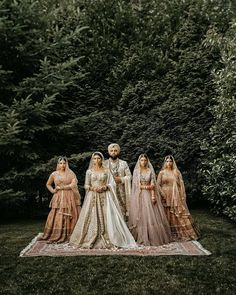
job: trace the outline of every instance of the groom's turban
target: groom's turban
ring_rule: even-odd
[[[108,151],[109,153],[112,148],[116,148],[118,151],[119,154],[120,152],[120,146],[116,143],[111,143],[108,147]]]

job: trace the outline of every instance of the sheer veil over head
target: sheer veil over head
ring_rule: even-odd
[[[140,161],[142,157],[145,157],[147,160],[147,164],[146,168],[149,168],[151,171],[153,175],[155,175],[155,172],[153,167],[147,155],[145,154],[140,154],[139,158],[138,156],[138,161],[137,161],[134,169],[133,178],[133,183],[135,183],[135,187],[139,187],[140,181],[140,174],[141,170]],[[154,176],[154,180],[154,181],[156,185],[156,179]],[[133,190],[133,187],[132,185],[132,189]],[[132,191],[132,193],[134,192]]]
[[[168,159],[172,160],[173,164],[173,168],[172,169],[179,172],[177,165],[173,156],[172,155],[168,155],[164,158],[164,162],[161,170],[164,170],[166,167],[166,162]]]
[[[158,195],[157,190],[156,180],[155,173],[154,169],[147,155],[145,154],[141,154],[138,158],[138,160],[134,168],[133,176],[132,191],[132,198],[136,198],[138,201],[138,196],[140,193],[140,179],[141,169],[140,162],[141,158],[145,157],[147,160],[147,166],[145,167],[150,169],[153,176],[154,188],[156,197]]]
[[[80,198],[80,194],[78,188],[78,181],[75,173],[70,169],[67,157],[65,156],[60,156],[57,161],[57,165],[56,170],[59,171],[60,169],[59,163],[62,161],[65,161],[66,165],[65,170],[65,176],[67,179],[70,178],[72,179],[71,186],[71,188],[73,192],[76,196]]]
[[[105,161],[104,157],[102,153],[98,151],[95,151],[92,155],[90,161],[88,169],[92,170],[91,169],[93,168],[94,164],[93,159],[95,155],[97,155],[101,158],[102,162],[102,167],[104,167],[104,161]]]
[[[186,202],[186,194],[185,187],[181,172],[178,168],[174,158],[172,155],[169,155],[165,157],[163,165],[161,170],[167,169],[166,168],[166,160],[171,159],[173,163],[173,165],[172,169],[174,173],[173,174],[175,178],[175,180],[173,184],[172,196],[171,201],[172,212],[176,214],[177,215],[181,213],[184,214],[183,211],[187,215],[189,215],[189,213]]]
[[[130,220],[129,225],[132,227],[130,228],[135,227],[138,221],[139,217],[139,196],[141,192],[140,185],[140,180],[141,170],[140,161],[143,156],[147,159],[147,166],[145,166],[151,170],[152,177],[154,184],[155,195],[157,198],[158,203],[159,201],[160,196],[157,190],[157,187],[155,173],[154,169],[147,155],[142,153],[139,157],[134,169],[133,175],[132,188],[131,198],[130,203],[131,208],[132,206],[133,216],[136,216],[137,219],[134,219]]]
[[[73,171],[69,168],[69,165],[68,160],[66,156],[59,156],[57,162],[56,170],[58,170],[56,171],[60,170],[60,166],[59,165],[61,161],[64,161],[66,163],[65,172]]]

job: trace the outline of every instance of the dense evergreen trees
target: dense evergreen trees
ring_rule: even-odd
[[[217,198],[217,189],[209,196],[209,188],[215,178],[214,174],[209,178],[209,155],[216,157],[212,150],[214,144],[209,144],[215,133],[224,133],[224,125],[230,134],[230,123],[221,124],[217,117],[222,100],[233,99],[226,89],[234,90],[225,72],[231,63],[231,76],[235,75],[233,60],[226,56],[230,49],[225,45],[223,49],[213,38],[213,32],[231,44],[231,56],[235,50],[232,31],[234,26],[229,27],[233,17],[230,1],[215,1],[197,0],[175,1],[171,0],[155,1],[70,0],[64,1],[0,0],[0,89],[1,93],[0,116],[0,156],[1,160],[0,195],[0,203],[3,208],[25,208],[29,211],[27,204],[35,207],[35,200],[47,196],[44,186],[47,176],[54,167],[56,158],[59,154],[65,154],[70,158],[73,169],[77,172],[81,186],[91,150],[100,150],[105,153],[108,143],[115,141],[119,142],[122,148],[122,157],[128,160],[132,167],[139,153],[143,151],[148,153],[158,172],[165,154],[172,153],[183,172],[187,185],[189,196],[194,200],[199,200],[201,193],[201,184],[207,198]],[[233,149],[229,152],[226,141],[222,140],[221,149],[232,158]],[[235,181],[232,171],[230,182],[232,186]],[[227,122],[230,113],[224,113]],[[229,209],[224,208],[222,212],[227,213]],[[204,151],[201,156],[201,143]],[[226,192],[227,198],[233,196]],[[204,169],[203,176],[200,169]]]
[[[221,54],[221,58],[220,63],[214,74],[215,87],[217,91],[213,100],[214,104],[210,108],[212,114],[214,118],[209,134],[202,144],[202,148],[204,155],[202,162],[202,171],[204,176],[203,183],[203,191],[204,195],[210,202],[215,213],[222,213],[228,216],[232,220],[236,221],[236,193],[235,191],[236,177],[236,102],[235,98],[236,88],[236,28],[234,22],[224,36],[214,29],[209,32],[206,41],[206,47],[213,51],[220,50]]]

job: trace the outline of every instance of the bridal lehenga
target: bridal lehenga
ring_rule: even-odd
[[[106,248],[110,249],[118,247],[119,248],[133,248],[137,247],[135,241],[128,228],[123,218],[116,195],[116,184],[109,170],[104,167],[104,159],[102,154],[98,152],[93,154],[90,163],[89,168],[86,173],[85,188],[86,194],[83,206],[80,215],[80,217],[75,227],[70,239],[70,244],[83,248],[93,248],[98,249]],[[100,154],[102,161],[102,167],[101,171],[96,171],[93,167],[92,159],[95,154]],[[98,192],[96,188],[106,187],[105,191]]]

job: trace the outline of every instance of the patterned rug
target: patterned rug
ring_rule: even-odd
[[[48,256],[91,256],[114,255],[121,255],[125,256],[129,255],[136,256],[143,256],[182,255],[187,255],[191,256],[198,255],[209,255],[211,254],[208,250],[204,249],[200,243],[196,241],[176,242],[156,247],[150,246],[144,247],[140,247],[136,249],[117,249],[113,250],[103,249],[79,249],[67,243],[55,244],[47,244],[46,241],[39,241],[37,240],[41,233],[39,233],[31,242],[26,248],[21,251],[20,257]]]

